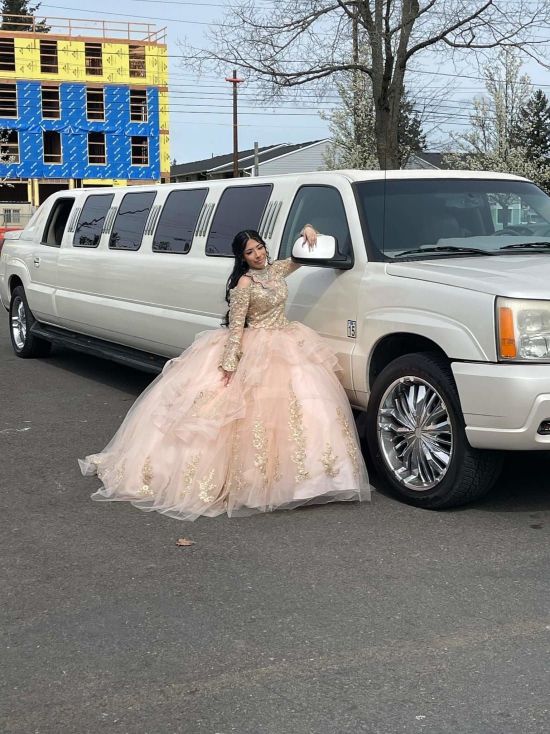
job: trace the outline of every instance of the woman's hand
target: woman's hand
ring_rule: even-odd
[[[222,381],[224,385],[224,387],[227,387],[234,373],[230,371],[227,371],[222,369]]]
[[[301,233],[303,240],[302,246],[305,247],[307,246],[310,252],[314,250],[316,246],[318,233],[310,224],[305,225]]]

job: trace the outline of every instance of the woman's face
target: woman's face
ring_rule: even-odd
[[[258,242],[252,239],[249,239],[246,244],[243,254],[246,262],[250,268],[257,269],[264,268],[267,261],[267,255],[265,245]]]

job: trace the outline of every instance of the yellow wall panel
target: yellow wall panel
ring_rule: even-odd
[[[85,70],[84,43],[78,41],[60,40],[58,43],[59,78],[72,81],[84,81],[86,77]]]
[[[39,51],[39,41],[33,38],[28,38],[16,37],[14,45],[15,49],[15,62],[16,72],[2,72],[2,75],[20,78],[35,78],[40,74]]]
[[[171,160],[170,155],[169,134],[160,134],[160,172],[168,174],[170,170],[170,166]]]
[[[146,46],[146,68],[147,72],[146,83],[153,85],[167,85],[168,66],[165,46]]]
[[[159,128],[167,130],[169,127],[169,121],[168,98],[168,93],[165,91],[159,91]]]
[[[129,73],[129,64],[128,57],[129,49],[128,44],[116,43],[103,43],[103,62],[104,80],[110,83],[127,84],[130,82]]]

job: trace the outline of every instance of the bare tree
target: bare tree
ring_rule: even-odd
[[[0,127],[0,164],[9,164],[15,162],[16,159],[12,151],[12,147],[10,143],[9,130]],[[10,177],[0,175],[0,185],[12,187],[8,180]]]
[[[504,48],[493,61],[484,68],[486,95],[474,99],[474,110],[470,117],[470,128],[463,134],[453,136],[454,149],[460,152],[446,156],[446,162],[453,168],[472,170],[489,170],[519,175],[529,178],[546,189],[550,180],[550,167],[547,160],[533,159],[528,150],[518,139],[517,131],[521,113],[530,97],[531,87],[529,76],[521,73],[521,61],[516,51]]]
[[[270,6],[257,6],[253,0],[235,0],[225,18],[211,29],[207,49],[191,49],[181,46],[186,62],[214,63],[224,68],[230,65],[249,71],[250,79],[260,81],[272,94],[313,83],[324,84],[336,73],[349,72],[365,75],[373,87],[376,151],[381,168],[397,167],[399,161],[398,128],[406,75],[413,61],[428,57],[433,61],[433,53],[444,53],[448,59],[463,51],[477,54],[495,48],[513,47],[544,63],[546,38],[537,39],[538,30],[547,26],[550,15],[550,3],[546,0],[281,0]],[[368,46],[368,53],[353,52],[357,37],[353,28]]]

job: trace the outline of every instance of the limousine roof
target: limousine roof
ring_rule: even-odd
[[[342,170],[307,172],[254,177],[241,177],[237,179],[216,179],[201,181],[183,182],[147,185],[118,186],[113,188],[117,191],[142,191],[164,189],[197,188],[206,186],[220,188],[257,183],[264,183],[295,179],[302,183],[310,183],[328,182],[337,178],[345,179],[352,182],[387,180],[456,179],[476,179],[529,181],[528,179],[512,174],[488,171],[411,169],[405,170],[374,170],[342,169]],[[100,193],[112,187],[88,188],[71,190],[76,194],[83,191]],[[57,194],[66,196],[68,192],[64,191]]]

